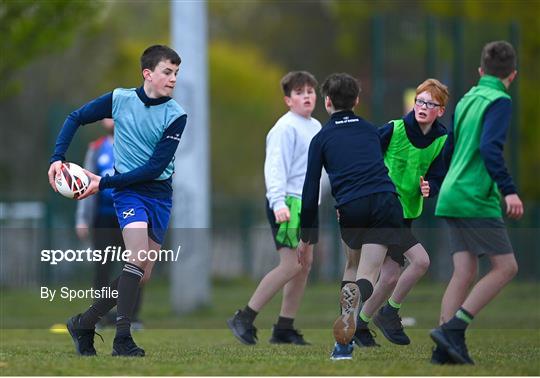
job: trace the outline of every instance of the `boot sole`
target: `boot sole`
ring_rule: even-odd
[[[356,330],[356,320],[360,294],[358,286],[352,283],[348,283],[342,288],[340,298],[341,310],[341,314],[334,323],[333,328],[333,334],[336,341],[340,344],[349,344],[353,337]]]

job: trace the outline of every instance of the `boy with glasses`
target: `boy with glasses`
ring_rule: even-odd
[[[396,187],[403,210],[403,225],[400,245],[390,246],[377,284],[371,297],[363,306],[360,312],[354,339],[357,346],[372,347],[377,345],[367,325],[372,320],[390,342],[400,345],[408,345],[411,341],[404,331],[398,313],[406,296],[428,269],[430,262],[427,252],[411,231],[413,221],[421,215],[423,208],[423,198],[436,196],[445,174],[445,169],[442,152],[447,136],[447,130],[438,120],[444,114],[449,95],[447,87],[435,79],[427,79],[417,87],[414,109],[401,119],[390,122],[379,129],[385,164],[389,171],[389,175]],[[352,281],[360,257],[349,252],[342,286]],[[403,271],[406,257],[409,263]],[[386,304],[377,312],[378,308],[387,300]]]

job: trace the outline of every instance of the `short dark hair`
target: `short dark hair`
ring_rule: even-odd
[[[482,51],[480,64],[485,74],[491,75],[503,79],[509,76],[516,68],[517,60],[515,51],[512,45],[505,41],[494,41],[486,44]]]
[[[306,71],[291,71],[282,78],[280,83],[285,96],[290,97],[292,91],[297,88],[302,88],[306,85],[313,87],[314,89],[318,86],[318,82],[312,74]]]
[[[140,60],[141,62],[141,70],[148,69],[153,71],[160,62],[169,60],[171,63],[179,66],[181,62],[181,58],[174,50],[167,46],[163,45],[154,45],[147,48],[143,53]]]
[[[358,80],[346,73],[334,73],[327,77],[321,87],[321,93],[324,99],[324,97],[328,96],[332,102],[333,105],[336,110],[351,110],[355,105],[356,100],[360,92],[360,86]]]

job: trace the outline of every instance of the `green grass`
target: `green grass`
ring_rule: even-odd
[[[279,310],[279,298],[275,298],[262,312],[256,323],[259,328],[259,345],[252,347],[245,346],[236,341],[225,326],[225,319],[233,314],[235,309],[244,305],[255,286],[251,281],[221,281],[214,284],[213,305],[186,317],[178,318],[173,315],[168,304],[169,293],[164,283],[154,283],[147,289],[142,316],[148,329],[135,334],[135,339],[148,353],[144,359],[111,358],[110,354],[113,330],[103,331],[105,344],[96,336],[96,345],[99,357],[81,358],[75,355],[70,337],[65,334],[52,334],[47,329],[53,323],[63,322],[69,315],[83,309],[88,303],[79,301],[74,303],[55,302],[50,304],[40,300],[38,291],[2,290],[1,300],[0,375],[266,375],[540,375],[540,284],[513,283],[476,318],[467,335],[467,341],[476,366],[433,366],[428,361],[433,344],[428,337],[429,329],[436,325],[440,301],[444,288],[441,284],[423,283],[414,289],[403,308],[402,315],[416,318],[417,326],[406,329],[412,340],[411,346],[402,347],[391,344],[378,335],[382,348],[355,350],[353,361],[331,362],[328,357],[333,345],[331,327],[338,309],[336,285],[320,284],[309,285],[297,322],[305,336],[313,345],[306,347],[270,345],[267,341],[270,335],[270,328]]]

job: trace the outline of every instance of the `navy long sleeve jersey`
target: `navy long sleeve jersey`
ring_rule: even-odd
[[[160,181],[156,180],[173,158],[186,124],[187,116],[183,115],[171,123],[156,146],[153,154],[147,163],[136,169],[126,173],[103,177],[100,182],[100,190],[107,188],[128,188],[153,197],[168,197],[172,191],[171,178]],[[86,104],[68,116],[57,139],[54,153],[50,160],[51,163],[58,160],[65,160],[65,154],[72,139],[79,126],[95,122],[107,118],[112,118],[112,104],[113,100],[112,91]],[[170,97],[154,99],[148,97],[141,86],[136,92],[141,101],[147,106],[158,105],[170,100]]]
[[[388,171],[384,163],[380,140],[376,127],[356,115],[351,111],[341,111],[333,114],[330,119],[318,134],[312,139],[309,150],[307,170],[302,195],[301,228],[301,239],[308,243],[310,239],[310,233],[314,231],[314,227],[317,216],[320,179],[322,167],[324,167],[329,177],[333,196],[337,203],[336,208],[353,200],[372,194],[383,192],[396,192],[395,188],[388,175]]]
[[[487,170],[490,176],[496,183],[502,194],[505,195],[517,193],[517,190],[512,178],[507,169],[503,155],[507,132],[510,124],[512,111],[512,101],[506,98],[502,98],[493,102],[486,110],[484,114],[483,126],[479,149]],[[454,144],[453,131],[450,131],[444,152],[444,159],[447,166],[449,165],[454,149]]]
[[[426,148],[439,137],[448,133],[444,125],[437,120],[433,124],[430,131],[426,134],[423,133],[415,117],[414,111],[410,111],[404,118],[406,134],[411,144],[417,148]],[[439,193],[440,187],[447,171],[443,151],[432,161],[424,179],[429,182],[430,188],[430,192],[429,197],[434,197]],[[393,132],[394,126],[393,122],[389,122],[378,129],[381,140],[381,146],[384,154],[388,148]]]

